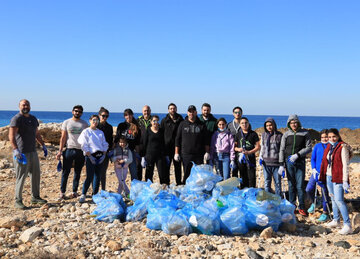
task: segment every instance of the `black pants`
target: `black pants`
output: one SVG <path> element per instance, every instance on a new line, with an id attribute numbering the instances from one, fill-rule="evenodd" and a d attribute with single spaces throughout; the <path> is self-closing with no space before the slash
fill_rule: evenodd
<path id="1" fill-rule="evenodd" d="M 247 187 L 256 187 L 256 168 L 254 167 L 248 167 L 248 165 L 243 163 L 240 164 L 237 160 L 237 166 L 240 172 L 240 176 L 242 179 L 242 188 Z"/>
<path id="2" fill-rule="evenodd" d="M 160 182 L 160 184 L 165 184 L 169 185 L 170 183 L 170 178 L 167 170 L 166 169 L 166 163 L 165 158 L 164 156 L 152 157 L 147 156 L 145 157 L 147 164 L 145 172 L 145 180 L 146 182 L 149 178 L 153 183 L 153 177 L 154 169 L 155 165 L 156 165 Z"/>
<path id="3" fill-rule="evenodd" d="M 186 180 L 190 175 L 191 169 L 193 165 L 192 161 L 193 162 L 197 165 L 203 164 L 203 155 L 195 155 L 191 154 L 187 155 L 188 154 L 182 154 L 181 156 L 183 164 L 184 174 L 184 179 L 182 183 L 185 184 Z"/>
<path id="4" fill-rule="evenodd" d="M 169 164 L 166 164 L 166 165 L 165 169 L 167 174 L 170 175 L 170 171 L 171 163 L 173 163 L 175 172 L 175 177 L 177 186 L 182 184 L 182 177 L 181 166 L 181 162 L 178 162 L 174 160 L 174 153 L 170 153 L 172 154 L 169 154 Z"/>
<path id="5" fill-rule="evenodd" d="M 143 169 L 141 165 L 141 160 L 137 159 L 138 158 L 134 158 L 132 159 L 136 159 L 136 163 L 137 175 L 137 180 L 142 181 Z"/>
<path id="6" fill-rule="evenodd" d="M 238 168 L 234 168 L 236 169 L 232 169 L 231 173 L 232 177 L 238 177 Z"/>

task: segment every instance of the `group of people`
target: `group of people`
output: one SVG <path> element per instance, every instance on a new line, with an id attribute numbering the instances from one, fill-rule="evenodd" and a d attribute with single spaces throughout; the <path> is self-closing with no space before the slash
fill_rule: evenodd
<path id="1" fill-rule="evenodd" d="M 287 122 L 287 131 L 283 134 L 277 130 L 276 121 L 271 118 L 265 119 L 263 133 L 260 140 L 258 135 L 252 128 L 248 118 L 242 116 L 244 111 L 238 106 L 233 108 L 233 120 L 229 123 L 223 118 L 216 119 L 211 113 L 211 104 L 203 103 L 199 117 L 195 105 L 189 105 L 185 119 L 177 112 L 177 106 L 172 102 L 168 106 L 168 114 L 160 121 L 159 116 L 151 114 L 150 106 L 145 105 L 139 118 L 135 119 L 132 109 L 125 109 L 124 116 L 125 120 L 117 125 L 115 135 L 112 126 L 107 122 L 110 112 L 102 106 L 98 113 L 91 116 L 88 123 L 81 118 L 84 109 L 80 104 L 72 108 L 72 117 L 62 122 L 59 150 L 55 158 L 62 161 L 61 191 L 60 198 L 64 200 L 69 173 L 74 166 L 74 174 L 71 198 L 77 197 L 81 171 L 85 163 L 86 175 L 79 201 L 85 202 L 88 189 L 92 185 L 93 196 L 101 187 L 104 191 L 106 187 L 106 172 L 111 160 L 114 165 L 114 169 L 119 182 L 117 191 L 125 196 L 129 196 L 129 188 L 125 182 L 129 170 L 131 179 L 143 180 L 143 169 L 145 168 L 144 179 L 153 181 L 154 167 L 156 166 L 161 184 L 170 185 L 170 168 L 173 163 L 176 185 L 184 185 L 194 164 L 207 164 L 214 165 L 217 174 L 221 175 L 224 180 L 230 177 L 242 177 L 242 187 L 256 187 L 256 153 L 260 151 L 259 162 L 263 169 L 266 191 L 272 192 L 271 183 L 274 178 L 275 194 L 282 195 L 281 178 L 287 176 L 289 191 L 289 201 L 295 205 L 298 199 L 298 213 L 307 216 L 308 212 L 313 213 L 316 207 L 316 202 L 305 212 L 305 194 L 316 200 L 316 186 L 319 185 L 322 189 L 324 209 L 319 221 L 328 221 L 330 213 L 328 192 L 332 200 L 333 218 L 328 227 L 337 227 L 340 223 L 340 212 L 345 224 L 339 233 L 344 234 L 352 233 L 349 217 L 344 200 L 344 192 L 349 190 L 349 172 L 348 167 L 351 154 L 351 147 L 342 141 L 338 131 L 334 129 L 321 131 L 321 143 L 315 145 L 311 158 L 312 174 L 305 191 L 305 156 L 313 150 L 309 132 L 302 127 L 297 115 L 290 115 Z M 21 100 L 19 106 L 20 112 L 12 118 L 10 125 L 9 138 L 12 143 L 16 174 L 16 195 L 15 207 L 22 209 L 26 208 L 22 201 L 22 189 L 27 174 L 31 173 L 33 203 L 47 203 L 40 196 L 39 186 L 40 182 L 40 168 L 35 146 L 35 139 L 41 144 L 45 155 L 47 155 L 47 149 L 37 129 L 39 123 L 34 116 L 30 115 L 30 104 L 28 100 Z"/>

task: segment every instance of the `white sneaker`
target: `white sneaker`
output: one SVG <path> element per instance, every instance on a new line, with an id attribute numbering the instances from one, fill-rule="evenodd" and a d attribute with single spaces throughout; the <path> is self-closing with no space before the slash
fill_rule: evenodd
<path id="1" fill-rule="evenodd" d="M 80 204 L 81 203 L 84 203 L 86 199 L 86 196 L 83 194 L 82 194 L 79 199 Z"/>
<path id="2" fill-rule="evenodd" d="M 332 221 L 326 224 L 325 226 L 331 228 L 335 228 L 339 226 L 340 224 L 338 221 L 334 220 L 332 220 Z"/>
<path id="3" fill-rule="evenodd" d="M 351 226 L 352 225 L 344 224 L 343 228 L 338 232 L 339 234 L 344 235 L 351 234 L 353 232 Z"/>
<path id="4" fill-rule="evenodd" d="M 58 199 L 60 201 L 64 200 L 65 198 L 65 193 L 61 193 Z"/>

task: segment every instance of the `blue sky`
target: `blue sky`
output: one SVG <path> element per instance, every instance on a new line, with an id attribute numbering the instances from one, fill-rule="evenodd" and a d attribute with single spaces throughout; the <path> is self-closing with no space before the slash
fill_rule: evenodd
<path id="1" fill-rule="evenodd" d="M 87 111 L 96 111 L 103 105 L 111 111 L 120 112 L 129 107 L 137 112 L 147 103 L 154 112 L 166 112 L 169 102 L 176 103 L 180 112 L 184 112 L 190 103 L 200 107 L 203 102 L 211 103 L 213 113 L 230 113 L 234 106 L 241 106 L 246 114 L 261 114 L 284 115 L 295 113 L 302 115 L 359 116 L 360 78 L 359 68 L 360 62 L 360 1 L 288 1 L 255 0 L 241 1 L 182 0 L 106 1 L 29 1 L 5 0 L 0 2 L 0 110 L 16 110 L 18 101 L 23 98 L 30 99 L 33 110 L 69 111 L 74 104 L 82 104 Z"/>

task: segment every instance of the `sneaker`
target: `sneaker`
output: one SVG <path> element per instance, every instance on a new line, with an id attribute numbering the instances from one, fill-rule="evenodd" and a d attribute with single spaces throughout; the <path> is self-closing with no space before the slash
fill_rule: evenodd
<path id="1" fill-rule="evenodd" d="M 78 193 L 74 192 L 70 195 L 70 198 L 77 198 L 79 196 Z"/>
<path id="2" fill-rule="evenodd" d="M 327 214 L 322 214 L 317 220 L 318 222 L 322 222 L 321 223 L 329 220 L 329 215 Z"/>
<path id="3" fill-rule="evenodd" d="M 22 201 L 15 201 L 15 203 L 14 207 L 18 209 L 25 210 L 29 208 L 25 206 Z"/>
<path id="4" fill-rule="evenodd" d="M 298 210 L 298 211 L 300 215 L 304 216 L 308 216 L 307 212 L 305 210 L 301 209 Z"/>
<path id="5" fill-rule="evenodd" d="M 58 200 L 60 201 L 65 199 L 65 193 L 61 193 Z"/>
<path id="6" fill-rule="evenodd" d="M 325 225 L 327 226 L 325 227 L 334 228 L 335 228 L 339 226 L 339 222 L 335 220 L 333 220 Z"/>
<path id="7" fill-rule="evenodd" d="M 308 210 L 306 211 L 311 214 L 315 212 L 315 205 L 316 204 L 312 203 Z"/>
<path id="8" fill-rule="evenodd" d="M 339 234 L 344 235 L 351 234 L 353 232 L 351 226 L 352 225 L 344 224 L 343 228 L 338 232 Z"/>
<path id="9" fill-rule="evenodd" d="M 47 202 L 47 200 L 45 200 L 39 197 L 32 197 L 31 202 L 33 204 L 46 204 Z"/>
<path id="10" fill-rule="evenodd" d="M 86 199 L 86 197 L 83 193 L 80 197 L 79 201 L 80 203 L 84 203 Z"/>

